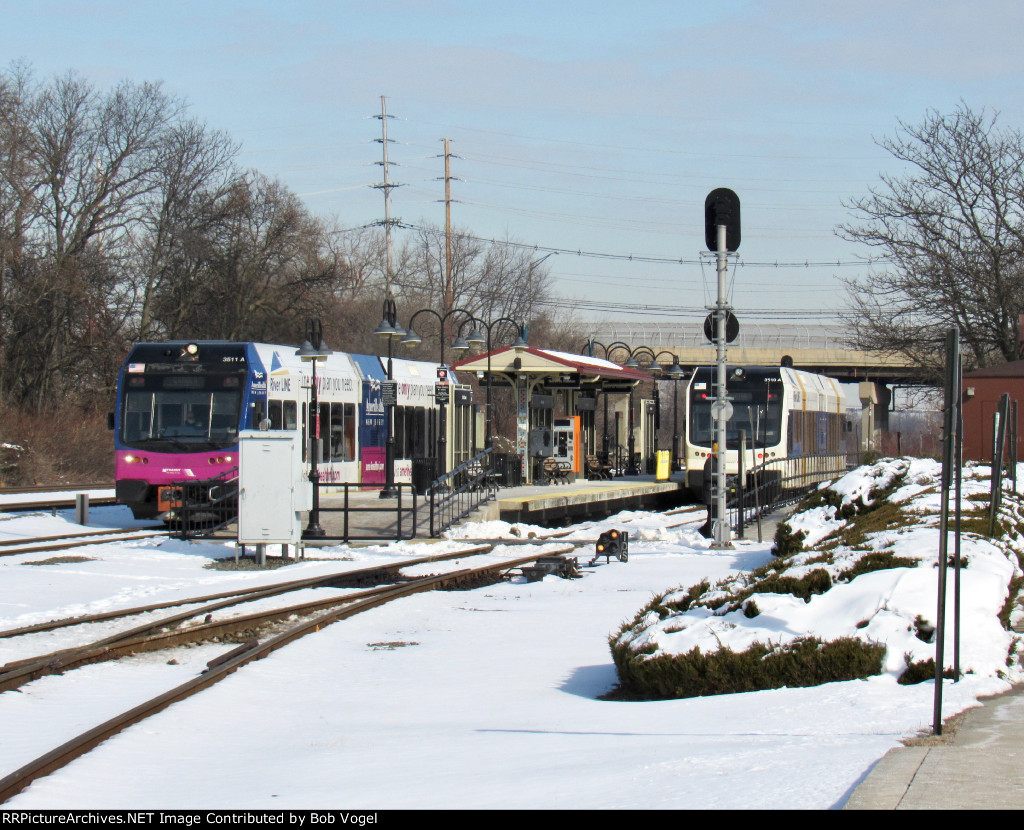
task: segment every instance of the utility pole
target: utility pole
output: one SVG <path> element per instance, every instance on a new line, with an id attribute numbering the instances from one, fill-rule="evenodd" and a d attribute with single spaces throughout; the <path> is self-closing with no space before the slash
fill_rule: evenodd
<path id="1" fill-rule="evenodd" d="M 387 119 L 395 117 L 387 115 L 386 106 L 386 97 L 381 95 L 381 114 L 375 117 L 382 121 L 382 137 L 375 140 L 382 144 L 382 161 L 376 163 L 382 166 L 383 172 L 383 182 L 371 186 L 384 191 L 385 216 L 384 220 L 375 224 L 382 224 L 385 229 L 386 259 L 385 287 L 386 299 L 392 299 L 392 292 L 393 262 L 391 228 L 401 220 L 391 219 L 390 210 L 390 194 L 392 189 L 403 185 L 391 183 L 389 179 L 389 168 L 392 163 L 388 158 L 388 145 L 391 141 L 387 134 Z"/>
<path id="2" fill-rule="evenodd" d="M 382 390 L 385 407 L 386 444 L 385 449 L 385 484 L 379 495 L 382 498 L 392 498 L 398 495 L 394 482 L 394 462 L 395 448 L 394 425 L 395 389 L 393 369 L 393 341 L 404 334 L 398 324 L 397 306 L 394 300 L 392 287 L 393 273 L 393 261 L 391 227 L 398 220 L 392 220 L 390 213 L 390 193 L 392 188 L 399 186 L 390 182 L 389 171 L 387 125 L 388 115 L 386 109 L 386 98 L 382 94 L 380 119 L 382 123 L 382 136 L 379 140 L 382 145 L 382 156 L 383 182 L 372 186 L 384 191 L 385 211 L 384 221 L 386 253 L 384 310 L 381 324 L 376 331 L 387 338 L 386 388 Z"/>
<path id="3" fill-rule="evenodd" d="M 445 191 L 445 211 L 446 221 L 445 225 L 446 265 L 444 288 L 444 304 L 443 313 L 447 314 L 453 305 L 452 264 L 451 229 L 451 206 L 450 139 L 444 138 L 444 159 L 445 173 L 444 177 Z"/>

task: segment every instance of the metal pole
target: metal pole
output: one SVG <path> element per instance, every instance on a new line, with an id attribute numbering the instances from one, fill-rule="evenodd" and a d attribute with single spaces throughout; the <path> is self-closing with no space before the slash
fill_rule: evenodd
<path id="1" fill-rule="evenodd" d="M 953 434 L 955 422 L 953 411 L 954 384 L 957 376 L 956 366 L 959 359 L 959 343 L 958 330 L 952 329 L 947 333 L 946 346 L 945 396 L 943 437 L 943 462 L 941 488 L 940 535 L 938 560 L 938 601 L 936 623 L 935 678 L 933 712 L 933 731 L 935 735 L 942 735 L 942 721 L 941 712 L 945 633 L 945 619 L 950 478 L 953 464 Z"/>
<path id="2" fill-rule="evenodd" d="M 634 421 L 634 392 L 632 388 L 629 390 L 628 437 L 627 445 L 629 458 L 626 467 L 627 474 L 635 476 L 638 472 L 634 464 L 635 450 Z"/>
<path id="3" fill-rule="evenodd" d="M 492 437 L 493 433 L 492 414 L 492 405 L 491 388 L 492 384 L 491 363 L 491 351 L 492 347 L 491 336 L 491 326 L 494 324 L 485 324 L 487 332 L 487 377 L 486 400 L 486 411 L 485 426 L 486 430 L 485 443 L 485 448 L 489 449 L 493 446 Z"/>
<path id="4" fill-rule="evenodd" d="M 396 496 L 394 476 L 395 443 L 394 428 L 394 403 L 388 402 L 386 406 L 385 483 L 384 489 L 379 493 L 379 498 L 392 498 Z M 397 307 L 392 297 L 388 296 L 385 301 L 383 317 L 394 329 L 397 325 Z M 387 378 L 389 389 L 393 389 L 393 336 L 388 334 Z"/>
<path id="5" fill-rule="evenodd" d="M 954 461 L 955 480 L 954 585 L 954 680 L 958 682 L 961 676 L 960 667 L 960 630 L 961 608 L 960 600 L 961 566 L 962 502 L 963 429 L 962 406 L 962 357 L 957 355 L 956 367 L 957 373 L 954 387 L 956 394 Z"/>
<path id="6" fill-rule="evenodd" d="M 715 311 L 716 319 L 717 372 L 716 393 L 717 410 L 715 431 L 716 439 L 716 459 L 717 465 L 716 478 L 714 540 L 712 547 L 717 549 L 733 547 L 730 540 L 730 531 L 726 513 L 727 489 L 726 457 L 727 419 L 725 408 L 727 404 L 726 376 L 727 370 L 726 362 L 727 282 L 727 226 L 720 223 L 717 227 L 717 260 L 718 294 Z"/>
<path id="7" fill-rule="evenodd" d="M 443 397 L 439 406 L 439 421 L 438 454 L 439 469 L 435 477 L 439 477 L 445 475 L 447 471 L 447 466 L 446 447 L 447 443 L 446 434 L 447 425 L 446 412 L 446 404 Z M 439 367 L 444 367 L 444 353 L 445 319 L 443 318 L 441 323 L 440 346 L 440 360 Z"/>
<path id="8" fill-rule="evenodd" d="M 673 439 L 672 462 L 673 472 L 678 468 L 678 449 L 679 445 L 678 424 L 678 402 L 677 398 L 679 379 L 678 377 L 673 379 Z"/>
<path id="9" fill-rule="evenodd" d="M 310 421 L 310 445 L 311 459 L 309 479 L 312 485 L 312 503 L 307 526 L 302 534 L 304 538 L 319 538 L 325 536 L 325 531 L 319 523 L 319 482 L 318 465 L 319 443 L 319 419 L 317 385 L 316 366 L 318 361 L 314 358 L 312 362 L 312 409 Z M 314 331 L 314 348 L 320 348 L 320 344 Z"/>
<path id="10" fill-rule="evenodd" d="M 744 521 L 746 489 L 746 467 L 745 463 L 746 445 L 746 434 L 745 430 L 739 430 L 738 472 L 737 483 L 738 481 L 737 493 L 738 515 L 737 532 L 738 538 L 745 539 L 745 525 Z"/>

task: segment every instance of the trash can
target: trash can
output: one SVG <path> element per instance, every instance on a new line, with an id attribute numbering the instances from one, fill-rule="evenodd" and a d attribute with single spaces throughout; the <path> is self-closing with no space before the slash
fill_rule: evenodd
<path id="1" fill-rule="evenodd" d="M 437 459 L 428 457 L 422 458 L 412 458 L 412 465 L 411 484 L 415 493 L 419 495 L 425 495 L 430 486 L 431 482 L 436 478 Z"/>
<path id="2" fill-rule="evenodd" d="M 660 481 L 664 481 L 669 479 L 671 475 L 671 451 L 659 451 L 656 454 L 656 480 Z"/>

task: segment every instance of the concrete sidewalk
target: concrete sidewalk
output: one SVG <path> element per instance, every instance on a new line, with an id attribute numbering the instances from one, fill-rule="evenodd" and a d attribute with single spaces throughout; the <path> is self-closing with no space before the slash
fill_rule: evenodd
<path id="1" fill-rule="evenodd" d="M 921 739 L 920 744 L 892 749 L 874 766 L 843 807 L 847 810 L 976 809 L 1021 809 L 1024 805 L 1024 685 L 1019 685 L 1007 693 L 984 700 L 983 705 L 967 711 L 961 720 L 940 737 Z"/>

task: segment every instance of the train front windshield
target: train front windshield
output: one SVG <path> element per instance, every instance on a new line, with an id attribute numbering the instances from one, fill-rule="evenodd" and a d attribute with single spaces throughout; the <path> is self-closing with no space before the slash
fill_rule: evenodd
<path id="1" fill-rule="evenodd" d="M 776 446 L 782 442 L 782 418 L 783 388 L 779 370 L 756 369 L 744 369 L 742 376 L 737 377 L 731 368 L 727 377 L 727 395 L 733 407 L 733 413 L 727 424 L 727 449 L 739 450 L 739 431 L 745 431 L 747 448 Z M 712 406 L 715 401 L 715 381 L 717 373 L 715 369 L 703 368 L 698 370 L 691 385 L 690 400 L 689 440 L 691 444 L 711 448 L 715 439 L 715 420 L 712 413 Z"/>
<path id="2" fill-rule="evenodd" d="M 224 449 L 237 443 L 241 401 L 241 391 L 238 377 L 151 375 L 140 374 L 126 376 L 122 414 L 121 440 L 127 447 L 167 452 Z"/>

